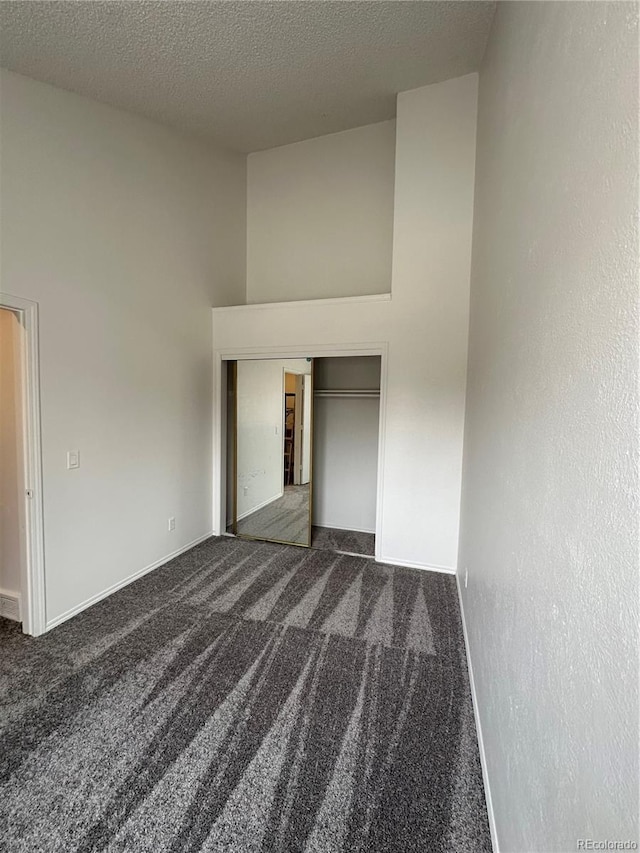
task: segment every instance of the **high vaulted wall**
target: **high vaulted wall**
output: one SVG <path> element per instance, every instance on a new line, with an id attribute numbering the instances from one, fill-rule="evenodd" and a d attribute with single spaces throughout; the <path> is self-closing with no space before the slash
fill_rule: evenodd
<path id="1" fill-rule="evenodd" d="M 224 152 L 148 120 L 3 70 L 1 79 L 2 291 L 39 303 L 41 400 L 46 573 L 46 615 L 49 625 L 211 531 L 211 306 L 245 301 L 245 157 Z M 66 452 L 80 450 L 80 469 L 66 470 Z M 176 518 L 176 530 L 168 532 L 169 517 Z"/>
<path id="2" fill-rule="evenodd" d="M 392 120 L 250 154 L 248 160 L 247 217 L 247 302 L 254 303 L 350 296 L 389 292 L 391 284 L 396 123 Z"/>
<path id="3" fill-rule="evenodd" d="M 362 346 L 363 352 L 372 344 L 382 343 L 388 351 L 382 401 L 384 451 L 379 472 L 377 557 L 388 562 L 456 571 L 461 480 L 475 157 L 477 75 L 473 74 L 400 94 L 397 113 L 392 282 L 391 298 L 330 300 L 223 308 L 214 311 L 214 348 L 228 354 L 240 350 L 283 354 L 296 348 L 299 355 L 332 356 L 334 350 Z M 223 500 L 215 500 L 217 528 L 224 529 Z M 224 474 L 218 469 L 215 481 L 221 482 Z"/>

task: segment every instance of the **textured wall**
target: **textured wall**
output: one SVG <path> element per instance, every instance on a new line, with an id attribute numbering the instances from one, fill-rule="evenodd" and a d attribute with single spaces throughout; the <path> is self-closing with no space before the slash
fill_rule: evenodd
<path id="1" fill-rule="evenodd" d="M 391 288 L 395 151 L 395 121 L 388 121 L 252 154 L 248 157 L 247 226 L 247 302 L 254 303 L 357 295 L 389 292 Z"/>
<path id="2" fill-rule="evenodd" d="M 631 4 L 581 3 L 500 3 L 481 75 L 460 570 L 470 572 L 464 607 L 501 851 L 575 851 L 577 838 L 638 840 L 638 727 L 637 684 L 638 521 L 637 517 L 638 411 L 638 232 L 638 104 L 637 5 Z"/>
<path id="3" fill-rule="evenodd" d="M 43 459 L 47 619 L 52 620 L 211 530 L 211 305 L 242 301 L 244 293 L 245 161 L 240 155 L 227 154 L 160 125 L 18 75 L 2 71 L 1 178 L 2 290 L 39 303 L 42 447 Z M 79 449 L 82 461 L 79 470 L 66 471 L 66 451 Z M 168 533 L 168 517 L 176 517 L 176 530 Z"/>

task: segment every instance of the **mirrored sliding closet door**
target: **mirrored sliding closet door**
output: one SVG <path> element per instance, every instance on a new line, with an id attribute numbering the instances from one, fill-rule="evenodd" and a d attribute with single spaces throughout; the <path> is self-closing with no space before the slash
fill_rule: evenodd
<path id="1" fill-rule="evenodd" d="M 313 359 L 260 359 L 256 360 L 240 360 L 235 364 L 234 479 L 233 533 L 241 537 L 307 546 L 311 543 L 313 381 Z"/>

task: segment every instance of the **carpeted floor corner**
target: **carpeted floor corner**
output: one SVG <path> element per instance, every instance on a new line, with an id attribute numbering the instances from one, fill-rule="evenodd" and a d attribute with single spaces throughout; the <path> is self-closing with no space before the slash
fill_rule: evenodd
<path id="1" fill-rule="evenodd" d="M 381 565 L 362 558 L 223 537 L 207 541 L 40 638 L 25 638 L 13 624 L 0 620 L 0 818 L 8 851 L 84 851 L 195 853 L 348 853 L 480 853 L 491 849 L 454 577 Z"/>

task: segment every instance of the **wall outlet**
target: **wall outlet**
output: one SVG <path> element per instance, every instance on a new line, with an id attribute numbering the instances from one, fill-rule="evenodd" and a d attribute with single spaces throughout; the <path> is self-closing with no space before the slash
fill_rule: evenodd
<path id="1" fill-rule="evenodd" d="M 20 621 L 20 601 L 18 596 L 7 593 L 0 593 L 0 616 L 16 621 Z"/>
<path id="2" fill-rule="evenodd" d="M 170 517 L 168 520 L 168 531 L 174 531 L 176 526 L 176 521 L 175 517 Z"/>
<path id="3" fill-rule="evenodd" d="M 464 583 L 465 590 L 467 588 L 468 584 L 468 568 L 465 568 Z"/>

